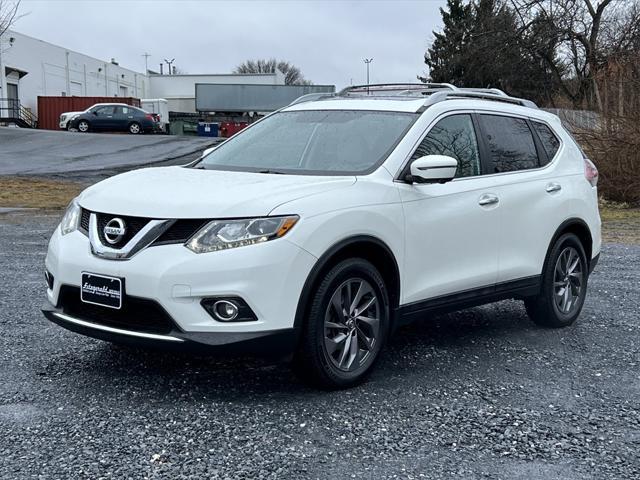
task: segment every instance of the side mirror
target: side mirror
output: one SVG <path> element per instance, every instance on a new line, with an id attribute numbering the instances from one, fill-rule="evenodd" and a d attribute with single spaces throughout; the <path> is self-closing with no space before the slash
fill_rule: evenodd
<path id="1" fill-rule="evenodd" d="M 406 176 L 406 180 L 411 183 L 444 183 L 453 179 L 456 173 L 458 162 L 455 158 L 443 155 L 428 155 L 419 158 L 413 161 L 410 166 L 410 174 Z"/>
<path id="2" fill-rule="evenodd" d="M 97 111 L 93 111 L 92 113 L 95 117 L 96 115 L 97 117 L 98 113 Z"/>

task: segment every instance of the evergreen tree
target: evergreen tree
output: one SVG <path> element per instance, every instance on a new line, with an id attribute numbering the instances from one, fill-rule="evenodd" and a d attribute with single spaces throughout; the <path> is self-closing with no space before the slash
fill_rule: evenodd
<path id="1" fill-rule="evenodd" d="M 465 59 L 468 49 L 471 30 L 473 23 L 473 10 L 470 4 L 465 5 L 464 0 L 447 0 L 447 10 L 440 8 L 444 26 L 442 33 L 433 32 L 435 39 L 432 45 L 425 54 L 425 62 L 429 68 L 429 77 L 419 77 L 420 81 L 445 82 L 453 83 L 457 85 L 465 81 L 466 73 L 466 64 Z"/>
<path id="2" fill-rule="evenodd" d="M 532 52 L 542 47 L 538 38 L 525 36 L 519 31 L 514 11 L 501 0 L 477 0 L 467 3 L 460 0 L 449 0 L 447 4 L 449 11 L 441 10 L 444 26 L 443 33 L 434 33 L 435 40 L 425 55 L 425 62 L 429 67 L 429 81 L 438 82 L 450 82 L 460 87 L 499 88 L 512 95 L 529 98 L 539 103 L 549 103 L 556 84 L 551 73 Z"/>

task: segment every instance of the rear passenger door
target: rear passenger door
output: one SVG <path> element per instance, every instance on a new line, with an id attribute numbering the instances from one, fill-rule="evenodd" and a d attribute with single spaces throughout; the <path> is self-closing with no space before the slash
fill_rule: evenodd
<path id="1" fill-rule="evenodd" d="M 494 188 L 499 200 L 502 215 L 501 221 L 498 257 L 499 268 L 497 281 L 499 285 L 506 282 L 518 281 L 523 287 L 534 284 L 541 273 L 549 243 L 558 226 L 565 220 L 569 210 L 567 195 L 562 191 L 566 179 L 557 173 L 557 162 L 552 162 L 560 147 L 560 141 L 546 124 L 526 118 L 503 114 L 478 112 L 477 116 L 485 149 L 485 169 L 493 181 Z"/>
<path id="2" fill-rule="evenodd" d="M 115 128 L 119 131 L 127 131 L 129 123 L 134 120 L 135 111 L 131 107 L 123 106 L 117 106 L 116 108 L 114 129 Z"/>

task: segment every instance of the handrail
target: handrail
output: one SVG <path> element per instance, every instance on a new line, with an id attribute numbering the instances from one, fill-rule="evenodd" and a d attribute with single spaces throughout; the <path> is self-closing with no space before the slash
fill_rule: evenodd
<path id="1" fill-rule="evenodd" d="M 11 98 L 0 98 L 0 118 L 20 121 L 32 128 L 37 128 L 37 117 L 32 112 L 21 105 L 19 99 Z M 3 113 L 6 112 L 6 115 Z"/>

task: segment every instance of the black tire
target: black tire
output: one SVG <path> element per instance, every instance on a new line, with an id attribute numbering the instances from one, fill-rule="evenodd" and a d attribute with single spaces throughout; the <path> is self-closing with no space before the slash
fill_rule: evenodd
<path id="1" fill-rule="evenodd" d="M 589 272 L 589 268 L 583 245 L 577 236 L 571 233 L 567 233 L 558 238 L 549 252 L 543 269 L 541 290 L 539 295 L 525 300 L 526 311 L 533 322 L 541 326 L 556 328 L 566 327 L 574 323 L 580 314 L 586 297 Z M 565 275 L 562 266 L 569 257 L 571 252 L 575 253 L 577 262 L 573 273 Z M 574 275 L 578 268 L 580 269 L 580 283 Z M 566 282 L 563 290 L 562 282 Z M 576 290 L 579 282 L 579 292 Z M 568 310 L 563 309 L 568 306 Z"/>
<path id="2" fill-rule="evenodd" d="M 131 124 L 130 122 L 128 129 L 129 133 L 134 134 L 142 134 L 143 132 L 142 126 L 137 122 L 132 122 Z"/>
<path id="3" fill-rule="evenodd" d="M 88 121 L 85 120 L 81 120 L 78 122 L 78 126 L 77 130 L 82 133 L 85 133 L 89 131 L 90 129 L 90 125 Z"/>
<path id="4" fill-rule="evenodd" d="M 340 262 L 329 270 L 310 296 L 310 304 L 303 328 L 301 343 L 294 358 L 294 368 L 302 379 L 322 388 L 334 389 L 351 387 L 363 381 L 372 370 L 379 357 L 389 334 L 390 317 L 389 298 L 385 282 L 376 268 L 369 262 L 360 258 L 352 258 Z M 338 303 L 341 303 L 342 314 L 338 314 Z M 349 303 L 349 314 L 343 307 Z M 329 347 L 333 347 L 333 353 L 329 352 Z M 350 307 L 356 305 L 352 312 Z M 346 338 L 341 341 L 343 334 Z"/>

